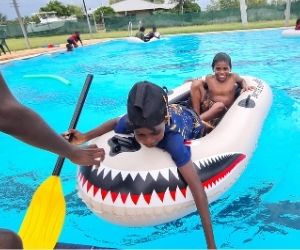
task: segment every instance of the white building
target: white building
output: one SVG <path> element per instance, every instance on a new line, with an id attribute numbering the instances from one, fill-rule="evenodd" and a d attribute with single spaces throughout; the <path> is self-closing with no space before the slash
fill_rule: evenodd
<path id="1" fill-rule="evenodd" d="M 179 3 L 166 0 L 163 4 L 157 4 L 142 0 L 125 0 L 111 5 L 110 7 L 114 9 L 115 12 L 119 15 L 125 16 L 130 15 L 140 15 L 151 14 L 155 10 L 166 10 L 173 9 Z"/>

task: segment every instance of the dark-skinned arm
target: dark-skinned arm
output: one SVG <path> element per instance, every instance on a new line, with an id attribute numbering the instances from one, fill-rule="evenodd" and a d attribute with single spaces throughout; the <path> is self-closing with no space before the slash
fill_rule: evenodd
<path id="1" fill-rule="evenodd" d="M 86 148 L 82 148 L 72 145 L 66 141 L 49 127 L 39 115 L 32 110 L 19 103 L 9 90 L 0 72 L 0 131 L 10 135 L 26 143 L 52 152 L 68 158 L 74 163 L 82 165 L 100 165 L 100 158 L 103 159 L 105 150 L 97 148 L 94 144 Z"/>
<path id="2" fill-rule="evenodd" d="M 81 44 L 82 47 L 83 45 L 83 43 L 79 35 L 78 38 L 78 39 Z"/>
<path id="3" fill-rule="evenodd" d="M 209 249 L 216 249 L 212 227 L 207 197 L 203 187 L 199 179 L 200 178 L 195 169 L 191 160 L 188 163 L 183 166 L 178 168 L 181 174 L 187 183 L 190 189 L 192 194 L 199 214 L 201 218 L 202 225 L 203 227 L 207 245 L 208 250 Z"/>
<path id="4" fill-rule="evenodd" d="M 235 80 L 238 85 L 242 88 L 242 92 L 250 90 L 254 90 L 256 88 L 253 86 L 248 86 L 248 85 L 245 80 L 245 79 L 241 77 L 237 74 L 234 74 Z"/>
<path id="5" fill-rule="evenodd" d="M 106 133 L 114 129 L 117 124 L 119 120 L 119 118 L 115 118 L 106 122 L 92 130 L 86 133 L 82 133 L 77 130 L 73 129 L 69 130 L 68 132 L 63 134 L 64 138 L 67 139 L 72 133 L 72 143 L 75 144 L 81 144 L 93 139 Z"/>
<path id="6" fill-rule="evenodd" d="M 205 99 L 206 91 L 204 88 L 204 83 L 202 79 L 197 79 L 192 81 L 191 88 L 190 87 L 191 98 L 193 110 L 199 115 L 200 115 L 200 108 L 201 104 Z"/>

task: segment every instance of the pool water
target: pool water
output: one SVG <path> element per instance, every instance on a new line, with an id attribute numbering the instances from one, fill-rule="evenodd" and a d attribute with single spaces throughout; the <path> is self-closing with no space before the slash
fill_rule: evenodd
<path id="1" fill-rule="evenodd" d="M 0 69 L 13 92 L 21 102 L 35 110 L 58 132 L 64 132 L 68 126 L 87 73 L 94 74 L 94 79 L 77 127 L 80 131 L 86 131 L 109 119 L 125 113 L 127 93 L 136 81 L 148 80 L 170 89 L 176 87 L 186 80 L 211 73 L 211 61 L 216 52 L 226 52 L 232 57 L 233 71 L 243 75 L 251 75 L 263 79 L 271 86 L 274 97 L 273 104 L 265 123 L 255 151 L 245 171 L 233 187 L 210 206 L 216 244 L 220 248 L 300 248 L 300 195 L 298 177 L 300 173 L 300 157 L 298 144 L 300 140 L 300 69 L 299 38 L 282 38 L 280 29 L 271 30 L 176 36 L 164 37 L 159 41 L 147 44 L 131 43 L 121 39 L 79 48 L 72 52 L 50 54 L 0 65 Z M 169 223 L 152 227 L 134 228 L 123 227 L 106 222 L 92 214 L 76 195 L 76 167 L 66 160 L 61 176 L 67 204 L 67 214 L 63 231 L 60 238 L 60 242 L 68 242 L 106 247 L 129 248 L 206 248 L 201 224 L 197 212 L 185 217 Z M 0 134 L 1 146 L 0 203 L 1 227 L 9 228 L 17 231 L 33 194 L 36 189 L 52 172 L 56 159 L 55 155 L 24 144 L 4 134 Z M 40 78 L 24 78 L 29 74 L 55 74 L 71 81 L 70 87 L 54 79 Z"/>

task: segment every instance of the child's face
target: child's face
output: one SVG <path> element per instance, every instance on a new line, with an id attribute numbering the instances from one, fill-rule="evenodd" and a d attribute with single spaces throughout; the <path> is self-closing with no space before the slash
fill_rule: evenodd
<path id="1" fill-rule="evenodd" d="M 134 130 L 134 133 L 137 140 L 139 142 L 147 147 L 154 147 L 163 139 L 165 130 L 165 124 L 164 122 L 159 125 L 155 126 L 153 129 L 145 128 L 139 128 Z"/>
<path id="2" fill-rule="evenodd" d="M 231 70 L 231 69 L 228 63 L 224 61 L 220 61 L 216 63 L 214 67 L 214 72 L 217 80 L 221 82 L 227 81 L 226 80 L 227 78 Z"/>

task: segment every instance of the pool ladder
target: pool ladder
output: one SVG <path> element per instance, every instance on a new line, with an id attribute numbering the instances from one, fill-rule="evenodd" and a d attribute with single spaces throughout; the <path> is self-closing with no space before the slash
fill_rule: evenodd
<path id="1" fill-rule="evenodd" d="M 132 36 L 132 22 L 130 21 L 129 20 L 128 27 L 129 36 Z"/>

